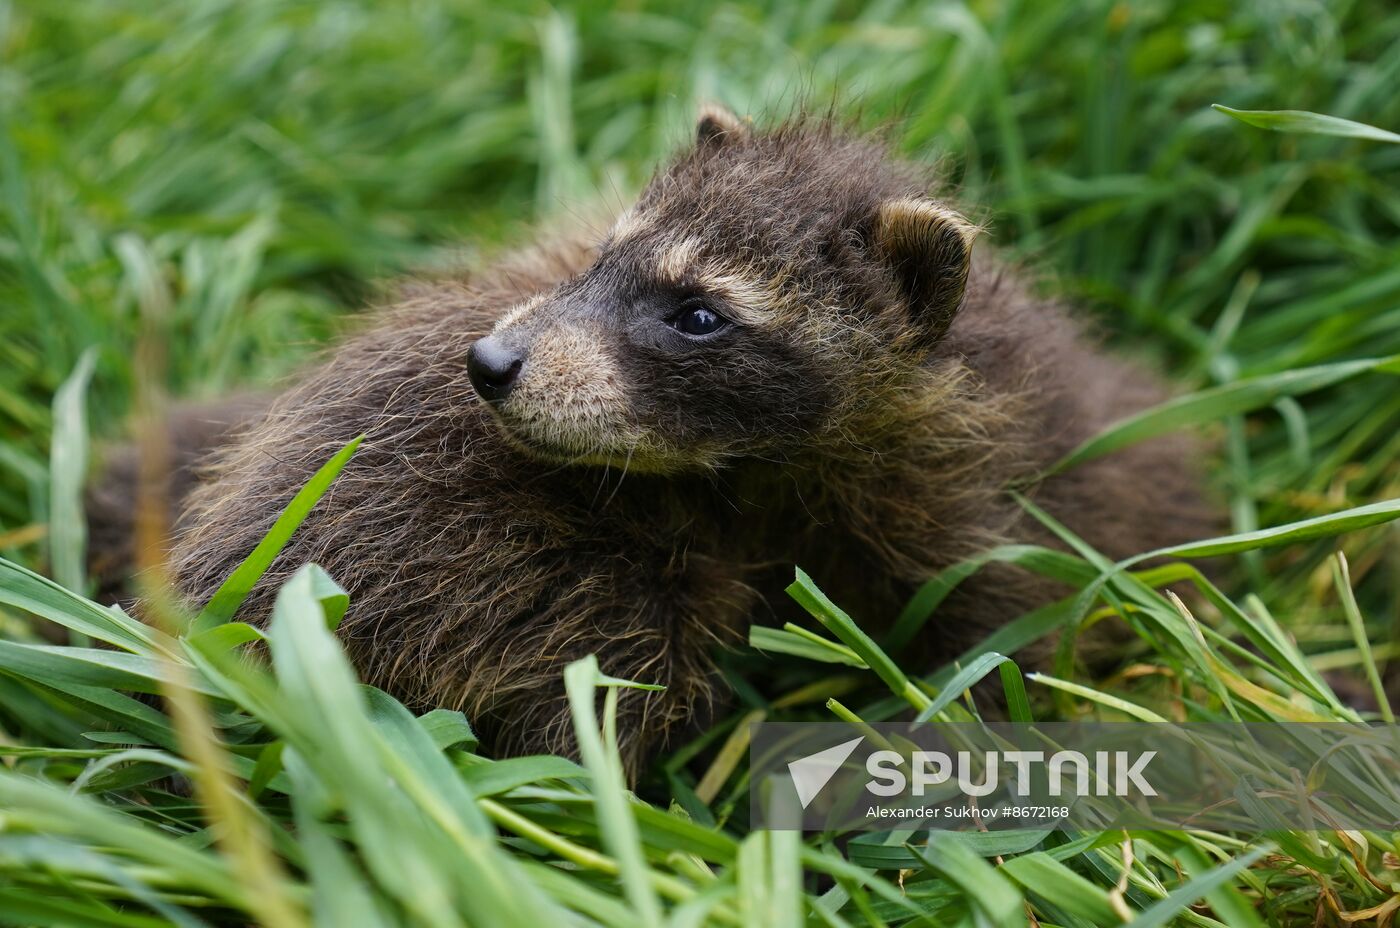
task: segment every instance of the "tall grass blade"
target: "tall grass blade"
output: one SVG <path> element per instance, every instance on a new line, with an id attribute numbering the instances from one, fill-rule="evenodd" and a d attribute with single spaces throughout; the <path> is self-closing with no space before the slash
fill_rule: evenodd
<path id="1" fill-rule="evenodd" d="M 1319 113 L 1295 110 L 1241 110 L 1218 104 L 1211 104 L 1214 109 L 1247 124 L 1272 131 L 1327 135 L 1393 143 L 1400 143 L 1400 134 L 1381 129 L 1367 124 Z"/>
<path id="2" fill-rule="evenodd" d="M 360 435 L 325 463 L 288 504 L 267 534 L 214 594 L 191 624 L 189 634 L 196 635 L 231 620 L 256 584 L 355 453 L 364 437 Z"/>
<path id="3" fill-rule="evenodd" d="M 86 524 L 82 498 L 88 462 L 88 430 L 86 410 L 86 395 L 96 362 L 96 348 L 89 348 L 82 355 L 73 372 L 56 393 L 53 406 L 54 425 L 50 458 L 49 550 L 52 576 L 60 585 L 80 594 L 86 591 L 85 564 Z"/>

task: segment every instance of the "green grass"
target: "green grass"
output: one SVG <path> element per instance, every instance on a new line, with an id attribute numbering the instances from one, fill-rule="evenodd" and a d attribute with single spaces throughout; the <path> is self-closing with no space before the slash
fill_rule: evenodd
<path id="1" fill-rule="evenodd" d="M 1400 131 L 1400 13 L 1389 3 L 842 3 L 505 5 L 476 2 L 0 2 L 0 607 L 0 924 L 127 925 L 787 924 L 1086 925 L 1314 925 L 1387 917 L 1400 890 L 1396 834 L 1049 834 L 1021 844 L 922 834 L 799 837 L 748 830 L 744 721 L 887 717 L 901 710 L 963 716 L 965 687 L 994 674 L 1020 718 L 1357 719 L 1323 673 L 1343 668 L 1366 694 L 1400 654 L 1400 560 L 1393 523 L 1400 484 L 1400 146 L 1347 122 Z M 717 98 L 758 117 L 834 96 L 866 125 L 886 125 L 906 155 L 943 160 L 1002 248 L 1046 270 L 1045 288 L 1089 306 L 1121 347 L 1176 375 L 1187 395 L 1084 446 L 1081 459 L 1171 426 L 1203 427 L 1219 438 L 1218 485 L 1234 522 L 1231 538 L 1184 549 L 1163 563 L 1110 565 L 1067 539 L 1069 554 L 1019 546 L 989 554 L 1062 578 L 1077 594 L 1012 622 L 954 667 L 901 667 L 898 640 L 938 621 L 937 603 L 968 567 L 932 580 L 878 643 L 806 584 L 792 591 L 814 614 L 810 627 L 754 630 L 755 649 L 726 660 L 738 704 L 706 734 L 661 759 L 632 800 L 623 790 L 606 718 L 614 685 L 584 663 L 567 674 L 583 766 L 556 757 L 497 761 L 478 754 L 468 720 L 442 711 L 415 719 L 383 694 L 359 687 L 328 629 L 345 607 L 331 580 L 311 569 L 287 583 L 266 636 L 266 669 L 230 659 L 237 646 L 263 633 L 228 620 L 261 561 L 251 560 L 187 636 L 150 628 L 85 601 L 76 515 L 87 441 L 118 434 L 132 402 L 136 335 L 145 325 L 168 343 L 170 391 L 205 396 L 286 375 L 397 273 L 459 267 L 560 214 L 624 196 L 687 134 L 696 99 Z M 1099 621 L 1130 623 L 1139 641 L 1117 672 L 1097 680 L 1075 672 L 1067 646 L 1038 674 L 999 657 L 1059 629 Z M 1220 590 L 1180 558 L 1205 555 L 1226 568 Z M 1158 592 L 1167 583 L 1199 587 L 1192 614 Z M 130 694 L 155 692 L 174 667 L 179 682 L 166 709 Z M 170 788 L 173 771 L 199 784 L 193 797 Z M 71 634 L 65 647 L 40 636 L 56 624 Z"/>

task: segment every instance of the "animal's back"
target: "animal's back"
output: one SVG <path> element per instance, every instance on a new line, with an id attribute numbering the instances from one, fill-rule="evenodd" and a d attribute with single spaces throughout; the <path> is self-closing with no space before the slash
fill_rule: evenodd
<path id="1" fill-rule="evenodd" d="M 959 354 L 996 392 L 1022 395 L 1020 438 L 1037 474 L 1043 474 L 1070 452 L 1112 424 L 1169 399 L 1170 388 L 1141 361 L 1107 349 L 1086 320 L 1055 299 L 1035 295 L 1025 280 L 990 263 L 974 271 L 967 306 L 955 321 L 941 350 Z M 1198 436 L 1176 431 L 1082 463 L 1029 487 L 1026 494 L 1109 558 L 1121 558 L 1208 535 L 1220 526 L 1219 512 L 1207 500 L 1200 464 L 1208 458 L 1208 447 Z"/>

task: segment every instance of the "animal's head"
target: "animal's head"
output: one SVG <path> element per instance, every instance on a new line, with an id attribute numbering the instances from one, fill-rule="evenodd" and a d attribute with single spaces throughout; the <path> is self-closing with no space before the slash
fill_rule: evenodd
<path id="1" fill-rule="evenodd" d="M 785 460 L 829 440 L 854 413 L 876 407 L 901 378 L 908 378 L 947 330 L 962 300 L 976 227 L 927 194 L 927 183 L 915 169 L 889 159 L 877 143 L 841 136 L 825 124 L 798 124 L 761 135 L 724 110 L 706 109 L 699 120 L 695 146 L 652 180 L 635 205 L 616 221 L 587 271 L 510 311 L 470 352 L 471 379 L 515 442 L 543 457 L 664 472 L 714 467 L 744 455 Z"/>

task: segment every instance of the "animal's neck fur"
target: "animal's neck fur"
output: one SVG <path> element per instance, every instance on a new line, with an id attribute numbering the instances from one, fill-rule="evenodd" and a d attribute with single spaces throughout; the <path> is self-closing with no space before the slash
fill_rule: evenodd
<path id="1" fill-rule="evenodd" d="M 1017 397 L 995 394 L 961 363 L 947 361 L 920 370 L 862 406 L 847 411 L 802 454 L 781 461 L 756 456 L 735 460 L 708 476 L 633 476 L 624 478 L 616 496 L 601 495 L 600 505 L 645 505 L 655 518 L 673 526 L 678 555 L 696 551 L 757 568 L 799 565 L 820 579 L 863 572 L 872 584 L 874 574 L 899 584 L 911 584 L 1002 539 L 1016 514 L 1015 506 L 997 501 L 1008 482 L 1028 474 L 1029 468 L 1015 434 Z"/>

